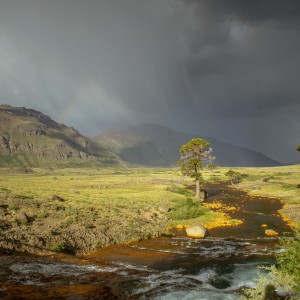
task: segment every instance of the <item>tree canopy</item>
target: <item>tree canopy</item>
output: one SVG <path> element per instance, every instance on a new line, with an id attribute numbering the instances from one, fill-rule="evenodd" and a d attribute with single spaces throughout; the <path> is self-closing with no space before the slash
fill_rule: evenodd
<path id="1" fill-rule="evenodd" d="M 199 197 L 199 192 L 200 188 L 198 183 L 203 180 L 201 170 L 211 164 L 215 158 L 211 154 L 213 149 L 208 146 L 210 146 L 209 142 L 205 141 L 206 140 L 200 138 L 196 138 L 191 140 L 180 148 L 180 156 L 179 165 L 181 165 L 181 170 L 182 174 L 194 178 L 197 184 L 196 193 L 196 197 Z"/>
<path id="2" fill-rule="evenodd" d="M 224 174 L 229 177 L 231 181 L 231 184 L 233 184 L 233 181 L 236 180 L 240 180 L 242 178 L 242 174 L 241 174 L 238 172 L 231 169 Z"/>

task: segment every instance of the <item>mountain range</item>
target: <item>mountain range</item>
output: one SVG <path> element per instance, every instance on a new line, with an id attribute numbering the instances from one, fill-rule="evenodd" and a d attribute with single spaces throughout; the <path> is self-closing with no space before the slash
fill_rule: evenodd
<path id="1" fill-rule="evenodd" d="M 159 125 L 149 124 L 143 124 L 124 130 L 108 130 L 91 139 L 98 144 L 115 153 L 123 160 L 130 163 L 139 165 L 160 166 L 172 166 L 176 164 L 179 159 L 179 150 L 181 146 L 193 138 L 200 137 L 208 141 L 213 149 L 213 154 L 216 158 L 215 163 L 220 166 L 247 166 L 251 167 L 274 166 L 280 165 L 280 163 L 256 151 L 240 147 L 220 141 L 211 137 L 206 136 L 199 134 L 189 134 L 172 130 L 172 129 Z"/>
<path id="2" fill-rule="evenodd" d="M 150 166 L 175 166 L 179 158 L 179 147 L 194 137 L 200 137 L 210 142 L 213 149 L 213 153 L 216 157 L 216 164 L 220 166 L 274 166 L 281 164 L 258 152 L 233 145 L 199 134 L 189 134 L 176 131 L 160 125 L 150 124 L 143 124 L 124 130 L 111 129 L 101 133 L 93 138 L 89 138 L 82 135 L 75 129 L 56 122 L 49 117 L 35 110 L 22 107 L 14 107 L 7 105 L 0 105 L 0 166 L 20 165 L 26 166 L 116 166 L 124 164 Z"/>

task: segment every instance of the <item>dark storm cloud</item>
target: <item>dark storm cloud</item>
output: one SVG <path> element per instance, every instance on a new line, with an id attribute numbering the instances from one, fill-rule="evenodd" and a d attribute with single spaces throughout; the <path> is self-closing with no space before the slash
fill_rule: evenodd
<path id="1" fill-rule="evenodd" d="M 272 21 L 288 23 L 299 22 L 300 10 L 300 4 L 298 0 L 288 0 L 284 1 L 280 0 L 228 0 L 224 1 L 216 0 L 185 0 L 184 2 L 188 5 L 192 4 L 196 6 L 196 12 L 201 14 L 202 12 L 208 15 L 220 18 L 224 20 L 231 18 L 235 18 L 244 22 L 261 22 Z"/>
<path id="2" fill-rule="evenodd" d="M 294 146 L 300 138 L 300 124 L 299 120 L 300 110 L 300 92 L 298 80 L 300 73 L 300 61 L 299 57 L 300 45 L 300 1 L 232 1 L 202 0 L 204 1 L 183 1 L 189 8 L 193 7 L 194 30 L 190 30 L 186 36 L 186 42 L 191 55 L 187 57 L 187 72 L 191 86 L 198 98 L 197 102 L 208 116 L 203 116 L 206 127 L 213 128 L 210 133 L 221 138 L 225 135 L 234 143 L 243 140 L 243 144 L 252 147 L 256 147 L 272 155 L 272 148 L 280 138 L 286 141 L 276 146 L 277 150 L 273 152 L 273 157 L 287 161 L 299 160 L 294 152 Z"/>
<path id="3" fill-rule="evenodd" d="M 230 106 L 230 102 L 251 103 L 250 109 L 243 111 L 238 108 L 237 113 L 259 114 L 264 113 L 264 108 L 272 109 L 278 106 L 297 103 L 299 98 L 299 87 L 296 79 L 299 74 L 300 59 L 298 54 L 300 47 L 299 31 L 300 25 L 300 2 L 292 1 L 210 1 L 187 1 L 190 5 L 194 5 L 194 16 L 197 20 L 197 27 L 204 30 L 195 30 L 193 34 L 188 37 L 188 43 L 192 55 L 187 60 L 187 71 L 191 80 L 201 91 L 205 91 L 205 86 L 213 81 L 222 90 L 231 91 L 231 97 L 226 97 L 226 102 L 229 112 L 235 113 Z M 223 102 L 212 92 L 210 104 L 212 102 L 216 113 L 220 107 L 223 115 L 225 108 L 214 104 Z M 246 22 L 255 23 L 252 27 Z M 208 90 L 203 94 L 209 94 Z M 215 39 L 206 39 L 212 37 Z"/>
<path id="4" fill-rule="evenodd" d="M 300 2 L 292 0 L 198 0 L 51 0 L 0 0 L 0 100 L 13 105 L 32 107 L 49 114 L 54 118 L 77 128 L 85 133 L 94 134 L 108 127 L 130 125 L 146 122 L 164 124 L 183 131 L 200 132 L 234 143 L 267 152 L 272 157 L 286 161 L 296 160 L 298 153 L 294 153 L 294 144 L 299 144 L 300 87 L 298 83 L 300 75 Z M 286 143 L 275 147 L 278 138 L 284 138 Z"/>

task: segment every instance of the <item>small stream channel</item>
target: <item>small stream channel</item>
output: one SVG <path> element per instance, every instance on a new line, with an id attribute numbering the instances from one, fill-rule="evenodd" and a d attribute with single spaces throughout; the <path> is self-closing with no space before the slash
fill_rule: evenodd
<path id="1" fill-rule="evenodd" d="M 207 202 L 217 201 L 238 208 L 230 213 L 235 218 L 243 220 L 243 224 L 235 227 L 222 228 L 211 230 L 205 239 L 199 240 L 186 238 L 184 231 L 178 231 L 176 237 L 170 238 L 163 237 L 122 245 L 111 246 L 85 256 L 79 257 L 60 255 L 53 257 L 39 257 L 27 255 L 0 255 L 1 268 L 0 273 L 0 299 L 72 299 L 76 300 L 87 299 L 225 299 L 238 299 L 241 288 L 246 286 L 251 287 L 256 286 L 254 280 L 258 273 L 257 266 L 262 265 L 271 265 L 274 261 L 274 255 L 277 238 L 265 236 L 264 229 L 261 225 L 266 224 L 281 235 L 291 230 L 278 214 L 278 209 L 282 208 L 282 203 L 277 199 L 257 197 L 251 197 L 244 192 L 232 188 L 223 184 L 218 184 L 207 187 L 209 195 Z"/>

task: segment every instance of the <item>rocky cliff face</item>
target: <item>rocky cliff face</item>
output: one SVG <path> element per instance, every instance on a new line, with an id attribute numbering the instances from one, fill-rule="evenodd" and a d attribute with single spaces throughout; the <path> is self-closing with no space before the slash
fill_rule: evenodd
<path id="1" fill-rule="evenodd" d="M 97 164 L 104 165 L 117 164 L 118 160 L 116 156 L 96 144 L 87 138 L 81 135 L 78 131 L 73 128 L 56 122 L 49 117 L 35 110 L 24 108 L 18 108 L 7 105 L 0 105 L 0 165 L 8 165 L 12 164 L 37 166 L 47 164 L 53 164 L 57 165 L 62 164 Z"/>

